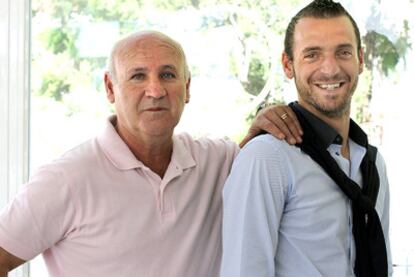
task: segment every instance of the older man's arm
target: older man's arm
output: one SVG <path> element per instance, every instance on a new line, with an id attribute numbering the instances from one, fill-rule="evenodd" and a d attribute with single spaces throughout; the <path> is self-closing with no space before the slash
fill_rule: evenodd
<path id="1" fill-rule="evenodd" d="M 263 109 L 259 111 L 254 120 L 246 136 L 239 145 L 242 147 L 250 140 L 261 133 L 266 132 L 272 135 L 281 140 L 286 140 L 290 144 L 294 144 L 302 142 L 301 137 L 303 132 L 295 114 L 288 105 L 273 105 Z"/>
<path id="2" fill-rule="evenodd" d="M 26 262 L 25 261 L 11 254 L 2 248 L 0 246 L 0 277 L 7 277 L 9 272 L 19 266 Z"/>

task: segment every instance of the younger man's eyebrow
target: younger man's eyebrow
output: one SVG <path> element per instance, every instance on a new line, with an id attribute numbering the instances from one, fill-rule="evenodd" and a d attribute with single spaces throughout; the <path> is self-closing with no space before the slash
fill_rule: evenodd
<path id="1" fill-rule="evenodd" d="M 317 46 L 310 46 L 312 47 L 307 47 L 302 50 L 301 52 L 304 53 L 312 51 L 317 51 L 321 50 L 321 47 Z"/>
<path id="2" fill-rule="evenodd" d="M 349 43 L 346 43 L 338 45 L 338 48 L 351 48 L 355 47 L 351 44 Z"/>

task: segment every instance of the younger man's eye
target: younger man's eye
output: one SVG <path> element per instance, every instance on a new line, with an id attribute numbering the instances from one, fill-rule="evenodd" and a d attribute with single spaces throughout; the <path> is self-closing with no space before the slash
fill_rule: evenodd
<path id="1" fill-rule="evenodd" d="M 317 53 L 311 52 L 312 53 L 308 53 L 304 55 L 304 58 L 308 60 L 312 60 L 316 58 L 317 58 Z"/>
<path id="2" fill-rule="evenodd" d="M 339 53 L 340 56 L 343 57 L 350 57 L 352 56 L 352 52 L 348 50 L 341 50 Z"/>

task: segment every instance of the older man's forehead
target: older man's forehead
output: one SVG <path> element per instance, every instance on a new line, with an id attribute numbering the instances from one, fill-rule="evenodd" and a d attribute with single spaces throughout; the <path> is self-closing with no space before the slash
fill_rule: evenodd
<path id="1" fill-rule="evenodd" d="M 177 64 L 177 66 L 184 62 L 183 58 L 178 49 L 170 44 L 164 41 L 160 40 L 138 40 L 131 43 L 122 48 L 118 54 L 118 62 L 122 63 L 129 62 L 143 62 L 141 63 L 158 61 L 158 62 L 166 64 Z"/>
<path id="2" fill-rule="evenodd" d="M 142 64 L 137 63 L 139 64 L 132 64 L 129 66 L 125 66 L 125 71 L 128 75 L 136 73 L 148 73 L 152 69 L 150 65 L 140 63 Z M 175 65 L 171 64 L 162 64 L 156 67 L 157 72 L 158 71 L 166 71 L 166 70 L 175 72 L 179 72 L 180 68 L 177 68 Z"/>

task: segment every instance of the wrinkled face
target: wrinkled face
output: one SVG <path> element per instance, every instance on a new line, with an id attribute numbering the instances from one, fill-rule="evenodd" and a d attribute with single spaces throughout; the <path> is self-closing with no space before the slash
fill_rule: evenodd
<path id="1" fill-rule="evenodd" d="M 185 78 L 184 69 L 184 60 L 176 49 L 170 44 L 155 36 L 145 36 L 140 38 L 135 38 L 125 44 L 115 56 L 114 62 L 116 78 L 111 78 L 107 73 L 105 80 L 107 95 L 110 102 L 115 104 L 117 119 L 117 127 L 120 132 L 126 132 L 132 135 L 149 135 L 154 136 L 171 135 L 181 116 L 184 106 L 189 100 L 189 90 L 190 80 Z"/>
<path id="2" fill-rule="evenodd" d="M 294 78 L 297 89 L 300 104 L 318 116 L 325 116 L 331 118 L 339 118 L 343 116 L 349 116 L 350 106 L 352 95 L 356 88 L 358 80 L 358 75 L 363 71 L 363 55 L 362 50 L 358 53 L 357 46 L 357 42 L 353 28 L 349 19 L 343 16 L 326 19 L 314 18 L 306 17 L 299 20 L 295 29 L 293 47 L 293 61 L 289 60 L 285 52 L 282 57 L 282 61 L 285 73 L 288 78 Z"/>

